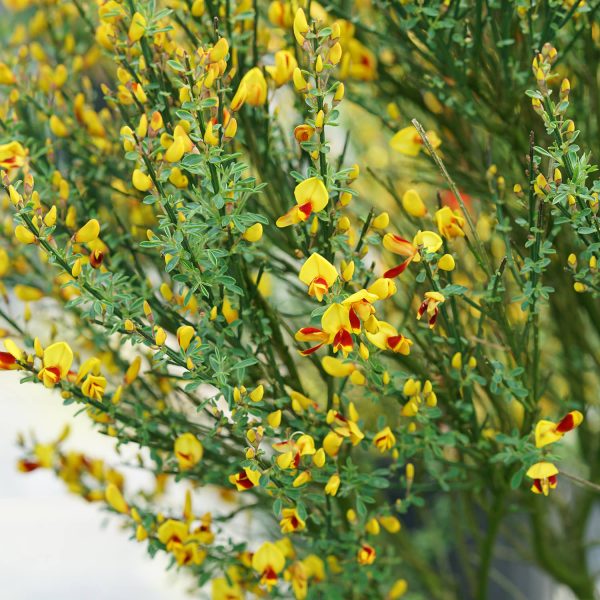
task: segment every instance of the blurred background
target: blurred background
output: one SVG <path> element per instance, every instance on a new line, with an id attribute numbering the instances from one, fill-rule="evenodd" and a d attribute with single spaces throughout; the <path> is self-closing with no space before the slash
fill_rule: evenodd
<path id="1" fill-rule="evenodd" d="M 40 469 L 30 474 L 17 472 L 18 449 L 15 442 L 18 432 L 34 431 L 41 442 L 56 439 L 67 421 L 71 427 L 71 434 L 66 444 L 69 449 L 76 449 L 116 465 L 123 459 L 116 454 L 112 440 L 95 432 L 89 419 L 83 415 L 73 419 L 77 407 L 63 406 L 60 396 L 39 385 L 20 385 L 18 373 L 2 372 L 0 382 L 0 528 L 3 540 L 0 546 L 0 565 L 1 597 L 10 600 L 62 599 L 119 600 L 127 598 L 143 598 L 147 600 L 178 600 L 189 597 L 186 593 L 187 579 L 173 571 L 166 572 L 167 561 L 160 554 L 153 560 L 148 557 L 145 546 L 128 539 L 128 533 L 119 529 L 117 518 L 110 518 L 95 505 L 89 504 L 69 493 L 61 480 L 48 470 Z M 128 469 L 127 480 L 134 485 L 146 484 L 147 474 Z"/>

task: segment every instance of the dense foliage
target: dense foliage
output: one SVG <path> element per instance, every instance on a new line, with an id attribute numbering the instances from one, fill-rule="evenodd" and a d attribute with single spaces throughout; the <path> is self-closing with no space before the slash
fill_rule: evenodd
<path id="1" fill-rule="evenodd" d="M 598 427 L 600 186 L 594 163 L 600 149 L 600 3 L 550 0 L 370 0 L 318 2 L 229 0 L 68 0 L 5 0 L 0 76 L 0 165 L 4 189 L 0 257 L 2 338 L 0 369 L 20 371 L 23 380 L 58 390 L 67 404 L 77 403 L 103 434 L 139 448 L 139 465 L 157 478 L 153 493 L 128 487 L 121 470 L 68 448 L 67 431 L 54 441 L 21 438 L 23 471 L 52 468 L 74 494 L 106 505 L 151 555 L 162 551 L 213 600 L 248 598 L 487 598 L 493 583 L 506 598 L 523 595 L 493 564 L 500 545 L 588 600 L 594 597 L 594 575 L 587 566 L 588 527 L 600 478 Z M 181 488 L 182 505 L 166 508 L 161 497 L 167 485 Z"/>

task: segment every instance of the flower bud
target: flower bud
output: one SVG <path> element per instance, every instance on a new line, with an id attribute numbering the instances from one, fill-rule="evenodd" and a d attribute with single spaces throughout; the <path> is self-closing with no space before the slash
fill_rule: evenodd
<path id="1" fill-rule="evenodd" d="M 134 43 L 143 37 L 145 33 L 147 24 L 145 17 L 140 13 L 136 12 L 133 16 L 128 32 L 128 38 L 130 43 Z"/>
<path id="2" fill-rule="evenodd" d="M 55 205 L 53 205 L 44 217 L 43 222 L 44 220 L 44 224 L 48 227 L 52 227 L 55 225 L 57 218 L 57 210 Z"/>
<path id="3" fill-rule="evenodd" d="M 132 183 L 134 187 L 138 190 L 142 192 L 147 192 L 151 188 L 153 183 L 151 177 L 144 173 L 139 169 L 135 169 L 132 175 Z"/>
<path id="4" fill-rule="evenodd" d="M 22 225 L 17 225 L 14 232 L 16 238 L 20 243 L 27 244 L 33 244 L 36 240 L 36 236 L 28 229 Z"/>
<path id="5" fill-rule="evenodd" d="M 383 212 L 374 218 L 372 222 L 372 226 L 377 229 L 384 229 L 388 226 L 390 221 L 389 216 L 387 212 Z"/>
<path id="6" fill-rule="evenodd" d="M 299 92 L 304 92 L 308 89 L 308 85 L 304 77 L 300 68 L 296 67 L 293 73 L 293 81 L 295 89 Z"/>
<path id="7" fill-rule="evenodd" d="M 178 343 L 181 349 L 185 352 L 188 348 L 192 340 L 195 335 L 195 330 L 192 326 L 188 325 L 182 325 L 177 330 L 177 337 Z"/>
<path id="8" fill-rule="evenodd" d="M 100 225 L 97 219 L 91 219 L 73 235 L 72 240 L 77 243 L 88 243 L 93 241 L 97 239 L 99 235 L 100 231 Z"/>
<path id="9" fill-rule="evenodd" d="M 263 227 L 261 223 L 256 223 L 251 226 L 246 230 L 242 236 L 246 241 L 253 243 L 258 242 L 262 238 L 263 232 Z"/>

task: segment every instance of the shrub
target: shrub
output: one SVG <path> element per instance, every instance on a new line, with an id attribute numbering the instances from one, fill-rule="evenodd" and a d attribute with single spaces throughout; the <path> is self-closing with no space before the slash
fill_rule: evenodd
<path id="1" fill-rule="evenodd" d="M 600 236 L 596 168 L 574 122 L 597 144 L 600 127 L 597 5 L 569 2 L 392 1 L 303 3 L 213 0 L 41 2 L 10 0 L 0 70 L 0 165 L 4 189 L 0 272 L 5 300 L 0 310 L 5 326 L 0 368 L 20 371 L 23 380 L 58 390 L 67 404 L 77 403 L 103 434 L 140 449 L 140 463 L 158 482 L 154 494 L 128 489 L 118 468 L 64 448 L 67 430 L 53 443 L 22 438 L 21 471 L 52 468 L 74 494 L 106 505 L 151 553 L 164 552 L 216 600 L 261 596 L 276 598 L 400 598 L 487 598 L 498 539 L 585 599 L 593 598 L 594 579 L 586 564 L 586 530 L 594 504 L 600 462 L 597 431 Z M 187 491 L 184 505 L 165 509 L 161 497 L 167 482 Z M 252 533 L 244 537 L 236 526 L 242 513 L 252 514 Z M 209 513 L 200 508 L 214 492 L 222 499 Z M 494 581 L 515 597 L 514 586 L 499 574 Z"/>

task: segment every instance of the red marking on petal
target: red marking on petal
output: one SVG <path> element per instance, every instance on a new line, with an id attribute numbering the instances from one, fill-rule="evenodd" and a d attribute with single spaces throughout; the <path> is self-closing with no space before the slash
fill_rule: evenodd
<path id="1" fill-rule="evenodd" d="M 539 479 L 535 479 L 533 483 L 533 486 L 541 493 L 543 493 L 541 482 Z"/>
<path id="2" fill-rule="evenodd" d="M 404 337 L 400 334 L 395 336 L 391 336 L 387 338 L 387 343 L 391 350 L 395 349 L 398 345 L 400 345 Z"/>
<path id="3" fill-rule="evenodd" d="M 565 433 L 570 431 L 574 429 L 575 425 L 573 417 L 571 413 L 568 413 L 557 425 L 555 430 L 559 433 Z"/>
<path id="4" fill-rule="evenodd" d="M 45 367 L 45 371 L 50 373 L 52 376 L 53 381 L 56 383 L 60 381 L 61 377 L 60 371 L 59 367 L 53 366 L 49 367 Z"/>
<path id="5" fill-rule="evenodd" d="M 19 461 L 19 467 L 21 471 L 26 472 L 31 472 L 39 468 L 40 464 L 36 462 L 30 461 L 26 459 Z"/>
<path id="6" fill-rule="evenodd" d="M 410 263 L 412 259 L 409 259 L 385 272 L 383 275 L 384 278 L 392 279 L 403 273 L 404 271 Z"/>
<path id="7" fill-rule="evenodd" d="M 358 332 L 360 331 L 361 327 L 360 319 L 359 318 L 354 309 L 355 308 L 351 308 L 349 312 L 349 318 L 352 329 Z"/>
<path id="8" fill-rule="evenodd" d="M 11 354 L 7 352 L 0 352 L 0 369 L 4 370 L 8 370 L 12 368 L 16 363 L 16 358 Z"/>
<path id="9" fill-rule="evenodd" d="M 100 251 L 96 250 L 97 251 L 94 251 L 90 254 L 89 259 L 90 265 L 94 268 L 98 268 L 102 263 L 104 259 L 104 253 Z"/>
<path id="10" fill-rule="evenodd" d="M 322 330 L 317 328 L 311 327 L 300 328 L 299 332 L 303 334 L 304 335 L 310 335 L 316 333 L 322 333 Z"/>
<path id="11" fill-rule="evenodd" d="M 321 343 L 314 347 L 309 349 L 300 351 L 300 354 L 304 356 L 307 356 L 315 352 L 321 347 L 323 346 L 323 343 Z"/>
<path id="12" fill-rule="evenodd" d="M 313 209 L 312 204 L 310 201 L 302 205 L 298 206 L 298 210 L 304 215 L 304 220 L 308 219 Z"/>
<path id="13" fill-rule="evenodd" d="M 333 343 L 333 347 L 334 351 L 341 349 L 344 351 L 348 351 L 352 349 L 353 345 L 352 337 L 350 333 L 345 329 L 340 329 L 334 338 Z"/>
<path id="14" fill-rule="evenodd" d="M 432 316 L 430 317 L 429 322 L 429 327 L 432 328 L 435 326 L 439 312 L 437 308 L 436 308 Z"/>
<path id="15" fill-rule="evenodd" d="M 239 485 L 240 485 L 245 489 L 249 489 L 253 487 L 254 487 L 254 485 L 250 479 L 248 477 L 245 471 L 241 471 L 238 475 L 236 481 Z"/>

